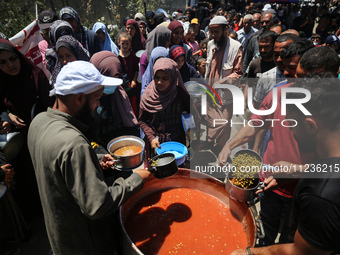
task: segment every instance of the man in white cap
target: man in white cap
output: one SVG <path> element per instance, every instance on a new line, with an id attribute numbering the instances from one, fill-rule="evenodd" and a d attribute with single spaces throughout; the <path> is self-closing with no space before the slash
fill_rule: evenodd
<path id="1" fill-rule="evenodd" d="M 119 245 L 118 241 L 119 237 L 114 214 L 118 207 L 122 204 L 132 195 L 141 189 L 144 181 L 149 177 L 150 173 L 144 169 L 135 170 L 127 179 L 117 178 L 112 185 L 106 185 L 102 170 L 111 168 L 113 164 L 111 155 L 105 155 L 100 163 L 87 137 L 89 126 L 93 121 L 92 114 L 99 105 L 99 100 L 103 93 L 104 86 L 117 86 L 123 83 L 121 79 L 103 76 L 92 64 L 84 61 L 75 61 L 63 67 L 57 78 L 54 89 L 50 92 L 50 96 L 57 96 L 53 108 L 48 108 L 47 112 L 41 113 L 32 121 L 28 135 L 28 146 L 35 170 L 49 241 L 54 254 L 76 254 L 80 255 L 97 254 L 121 254 L 118 249 Z"/>
<path id="2" fill-rule="evenodd" d="M 212 40 L 208 41 L 207 52 L 207 59 L 205 79 L 213 86 L 217 82 L 222 79 L 229 79 L 228 83 L 230 84 L 230 79 L 236 79 L 242 77 L 242 45 L 237 41 L 228 37 L 228 24 L 226 18 L 222 16 L 216 16 L 211 21 L 208 28 Z M 214 127 L 213 123 L 209 121 L 215 119 L 225 119 L 230 120 L 231 117 L 229 105 L 225 104 L 220 108 L 208 107 L 207 117 L 208 116 L 208 142 L 212 142 L 217 141 L 217 145 L 214 146 L 218 151 L 224 145 L 229 138 L 230 134 L 230 125 L 221 125 Z M 224 102 L 223 97 L 221 102 Z"/>

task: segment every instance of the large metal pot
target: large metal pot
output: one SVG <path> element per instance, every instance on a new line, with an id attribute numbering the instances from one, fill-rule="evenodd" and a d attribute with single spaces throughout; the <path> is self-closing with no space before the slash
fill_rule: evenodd
<path id="1" fill-rule="evenodd" d="M 115 168 L 119 170 L 130 170 L 134 169 L 138 167 L 143 163 L 144 157 L 145 144 L 143 140 L 138 137 L 134 136 L 120 136 L 110 141 L 107 146 L 107 149 L 115 159 Z M 114 154 L 115 151 L 120 148 L 125 146 L 129 146 L 134 145 L 139 147 L 142 148 L 142 152 L 129 156 L 119 156 Z"/>
<path id="2" fill-rule="evenodd" d="M 246 203 L 241 203 L 230 198 L 225 190 L 223 182 L 220 181 L 208 175 L 190 170 L 186 169 L 178 169 L 177 173 L 165 179 L 157 179 L 153 178 L 144 184 L 143 189 L 130 198 L 126 203 L 121 206 L 119 212 L 120 222 L 123 234 L 121 242 L 123 246 L 122 254 L 132 255 L 133 254 L 143 254 L 131 240 L 126 231 L 124 226 L 124 222 L 129 213 L 136 204 L 139 201 L 145 197 L 155 192 L 172 188 L 189 188 L 198 190 L 215 197 L 225 204 L 230 208 L 232 213 L 240 222 L 247 236 L 248 246 L 252 247 L 255 245 L 257 234 L 257 224 L 255 219 L 253 213 Z"/>
<path id="3" fill-rule="evenodd" d="M 233 170 L 232 165 L 231 163 L 231 167 L 228 168 L 232 171 L 229 171 L 226 177 L 225 183 L 225 187 L 226 191 L 231 198 L 240 202 L 247 202 L 251 205 L 259 201 L 259 200 L 255 192 L 260 189 L 263 188 L 264 183 L 260 181 L 259 175 L 257 172 L 255 175 L 255 182 L 250 188 L 246 189 L 239 187 L 235 185 L 231 182 Z M 262 158 L 259 154 L 252 150 L 248 149 L 243 149 L 235 153 L 234 157 L 239 154 L 246 153 L 256 157 L 261 163 L 262 168 L 264 166 L 269 170 L 270 170 L 274 167 L 267 166 L 269 165 L 262 164 Z M 260 171 L 260 169 L 257 170 Z"/>

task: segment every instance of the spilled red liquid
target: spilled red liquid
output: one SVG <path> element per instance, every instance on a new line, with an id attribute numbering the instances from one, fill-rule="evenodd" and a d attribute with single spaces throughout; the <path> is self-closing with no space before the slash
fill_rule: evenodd
<path id="1" fill-rule="evenodd" d="M 218 254 L 222 253 L 229 254 L 236 249 L 241 248 L 245 249 L 248 245 L 247 238 L 241 224 L 231 213 L 230 209 L 226 205 L 216 198 L 200 191 L 186 188 L 177 188 L 151 194 L 144 198 L 136 204 L 127 217 L 124 224 L 126 230 L 131 239 L 142 252 L 147 255 L 154 254 Z"/>

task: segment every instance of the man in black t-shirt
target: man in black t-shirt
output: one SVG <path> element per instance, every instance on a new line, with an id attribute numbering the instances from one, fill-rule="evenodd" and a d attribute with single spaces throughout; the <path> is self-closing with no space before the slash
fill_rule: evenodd
<path id="1" fill-rule="evenodd" d="M 282 255 L 289 254 L 309 255 L 314 254 L 334 254 L 340 252 L 340 198 L 339 200 L 340 189 L 340 111 L 336 110 L 340 108 L 340 81 L 337 79 L 307 79 L 299 80 L 295 87 L 306 89 L 311 93 L 311 99 L 302 105 L 312 115 L 306 115 L 298 108 L 294 105 L 288 105 L 286 119 L 287 121 L 296 120 L 298 124 L 292 123 L 290 125 L 296 127 L 291 128 L 299 147 L 299 151 L 306 153 L 316 151 L 318 155 L 319 160 L 308 165 L 304 171 L 303 176 L 295 191 L 293 201 L 293 215 L 297 228 L 293 243 L 288 244 L 276 245 L 260 248 L 247 248 L 246 251 L 240 249 L 233 252 L 232 255 L 249 254 L 255 255 L 278 254 Z M 301 98 L 301 94 L 295 93 L 289 97 L 294 99 Z M 323 74 L 325 78 L 328 75 Z"/>
<path id="2" fill-rule="evenodd" d="M 275 64 L 273 58 L 274 48 L 274 44 L 277 37 L 276 33 L 272 31 L 266 30 L 259 35 L 258 40 L 259 47 L 260 57 L 251 61 L 247 75 L 247 78 L 257 78 L 261 77 L 262 73 L 263 73 L 275 67 Z M 252 79 L 248 81 L 248 86 L 252 87 L 256 85 L 257 81 L 257 79 Z"/>

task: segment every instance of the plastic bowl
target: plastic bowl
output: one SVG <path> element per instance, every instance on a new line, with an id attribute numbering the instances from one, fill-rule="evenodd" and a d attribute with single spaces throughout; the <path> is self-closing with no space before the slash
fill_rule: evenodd
<path id="1" fill-rule="evenodd" d="M 166 153 L 170 153 L 174 154 L 176 159 L 177 165 L 180 165 L 184 163 L 188 151 L 186 147 L 186 146 L 178 142 L 165 142 L 160 145 L 161 147 L 156 149 L 156 151 L 158 155 Z"/>

